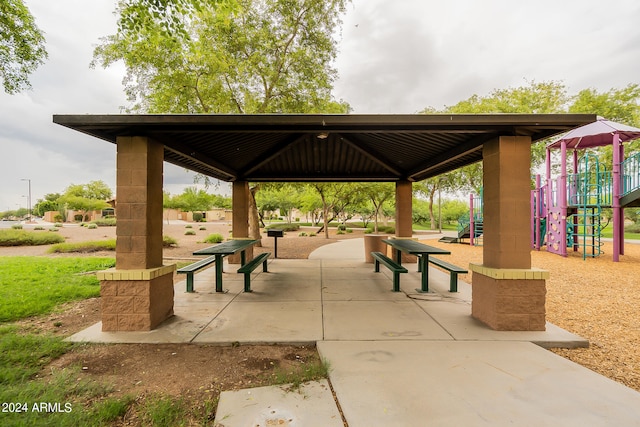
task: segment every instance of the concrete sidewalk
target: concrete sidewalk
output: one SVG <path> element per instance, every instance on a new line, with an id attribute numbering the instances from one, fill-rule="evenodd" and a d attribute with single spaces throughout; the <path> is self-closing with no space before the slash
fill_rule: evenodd
<path id="1" fill-rule="evenodd" d="M 391 292 L 392 280 L 386 269 L 379 273 L 373 273 L 373 265 L 364 263 L 364 245 L 362 239 L 350 239 L 322 247 L 306 260 L 270 260 L 268 274 L 257 270 L 252 279 L 252 293 L 243 293 L 243 276 L 235 273 L 236 266 L 225 265 L 224 284 L 227 294 L 215 293 L 213 282 L 214 270 L 209 269 L 195 276 L 195 293 L 186 293 L 184 281 L 175 285 L 175 316 L 156 330 L 148 332 L 102 333 L 98 324 L 71 337 L 73 341 L 110 342 L 168 342 L 229 344 L 234 343 L 317 343 L 319 353 L 331 364 L 330 381 L 349 426 L 500 425 L 640 425 L 640 394 L 539 347 L 576 347 L 588 345 L 587 341 L 551 324 L 542 332 L 495 332 L 471 317 L 471 287 L 462 281 L 456 294 L 448 293 L 449 275 L 435 269 L 430 270 L 430 294 L 420 294 L 414 290 L 420 287 L 420 276 L 415 265 L 408 265 L 409 273 L 401 275 L 401 292 Z M 225 420 L 216 419 L 220 426 L 265 425 L 274 420 L 290 425 L 308 425 L 309 413 L 299 401 L 276 387 L 268 390 L 223 394 L 218 412 Z M 335 405 L 329 389 L 311 385 L 303 394 L 323 407 Z M 319 425 L 336 425 L 335 412 L 329 408 Z"/>

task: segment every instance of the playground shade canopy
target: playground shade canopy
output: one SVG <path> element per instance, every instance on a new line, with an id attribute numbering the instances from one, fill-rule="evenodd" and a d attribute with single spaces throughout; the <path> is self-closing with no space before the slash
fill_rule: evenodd
<path id="1" fill-rule="evenodd" d="M 529 136 L 534 142 L 594 121 L 597 116 L 589 114 L 545 114 L 417 115 L 303 115 L 268 114 L 264 115 L 54 115 L 53 122 L 113 143 L 121 136 L 137 136 L 148 137 L 164 145 L 164 161 L 225 181 L 397 181 L 401 180 L 418 181 L 482 160 L 482 144 L 500 136 Z"/>
<path id="2" fill-rule="evenodd" d="M 640 129 L 630 126 L 610 121 L 603 118 L 599 118 L 594 122 L 572 130 L 561 137 L 557 140 L 548 145 L 548 148 L 560 148 L 563 141 L 565 141 L 567 148 L 586 148 L 604 146 L 612 144 L 612 138 L 614 134 L 618 134 L 621 143 L 640 138 Z"/>

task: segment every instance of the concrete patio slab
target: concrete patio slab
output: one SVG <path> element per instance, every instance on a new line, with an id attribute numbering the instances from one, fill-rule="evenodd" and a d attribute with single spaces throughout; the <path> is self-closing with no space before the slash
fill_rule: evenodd
<path id="1" fill-rule="evenodd" d="M 452 340 L 451 336 L 429 316 L 411 301 L 325 301 L 323 305 L 324 329 L 325 340 L 425 340 Z"/>
<path id="2" fill-rule="evenodd" d="M 192 342 L 228 344 L 237 342 L 244 343 L 311 343 L 323 339 L 322 326 L 322 305 L 320 301 L 264 302 L 234 302 L 216 317 L 196 336 Z"/>
<path id="3" fill-rule="evenodd" d="M 495 331 L 471 316 L 471 304 L 452 296 L 435 293 L 433 294 L 421 294 L 411 295 L 419 306 L 450 334 L 455 340 L 464 341 L 522 341 L 531 342 L 545 348 L 576 348 L 589 346 L 589 341 L 547 322 L 545 331 Z"/>
<path id="4" fill-rule="evenodd" d="M 221 427 L 267 427 L 271 426 L 340 427 L 344 425 L 327 381 L 323 380 L 308 383 L 301 386 L 299 390 L 289 390 L 287 386 L 263 387 L 233 391 L 222 392 L 216 413 L 215 425 Z"/>
<path id="5" fill-rule="evenodd" d="M 348 278 L 340 280 L 324 280 L 322 288 L 322 297 L 324 301 L 407 301 L 406 295 L 401 292 L 391 292 L 391 280 L 384 275 L 379 275 L 372 279 L 350 279 Z"/>
<path id="6" fill-rule="evenodd" d="M 145 343 L 149 344 L 168 343 L 189 343 L 210 321 L 211 317 L 198 316 L 192 315 L 188 317 L 177 315 L 165 321 L 156 329 L 150 331 L 120 332 L 102 332 L 102 322 L 99 322 L 84 330 L 77 333 L 66 339 L 67 341 L 74 342 L 111 343 Z"/>
<path id="7" fill-rule="evenodd" d="M 401 426 L 405 427 L 440 426 L 503 426 L 507 425 L 530 426 L 640 426 L 640 393 L 628 388 L 530 343 L 517 342 L 395 341 L 358 342 L 352 341 L 335 342 L 326 341 L 317 343 L 319 352 L 331 364 L 330 379 L 349 427 Z"/>

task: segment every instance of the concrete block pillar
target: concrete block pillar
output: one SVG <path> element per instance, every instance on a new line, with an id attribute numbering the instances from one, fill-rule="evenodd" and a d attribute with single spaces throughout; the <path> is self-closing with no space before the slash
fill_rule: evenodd
<path id="1" fill-rule="evenodd" d="M 117 227 L 116 268 L 126 270 L 162 267 L 162 229 L 163 195 L 162 191 L 163 181 L 163 145 L 142 137 L 117 137 L 117 178 L 116 207 Z"/>
<path id="2" fill-rule="evenodd" d="M 248 182 L 244 181 L 234 181 L 232 185 L 232 233 L 233 239 L 249 239 L 249 199 L 250 195 Z M 229 264 L 240 264 L 240 254 L 236 254 L 228 257 Z M 246 249 L 246 261 L 253 259 L 253 247 Z"/>
<path id="3" fill-rule="evenodd" d="M 403 180 L 396 182 L 396 222 L 395 226 L 396 232 L 396 237 L 401 238 L 411 238 L 413 233 L 412 230 L 412 184 L 410 181 Z"/>
<path id="4" fill-rule="evenodd" d="M 145 137 L 118 137 L 117 144 L 116 237 L 116 268 L 100 273 L 102 305 L 102 331 L 136 331 L 153 329 L 173 314 L 173 273 L 175 265 L 163 266 L 162 251 L 162 206 L 163 164 L 164 146 Z"/>
<path id="5" fill-rule="evenodd" d="M 395 224 L 395 237 L 398 239 L 411 239 L 413 234 L 412 225 L 412 182 L 405 180 L 396 181 L 396 188 L 395 199 L 396 203 Z M 402 262 L 417 262 L 417 256 L 402 253 Z M 387 249 L 387 255 L 394 258 L 392 247 L 388 246 Z"/>
<path id="6" fill-rule="evenodd" d="M 485 143 L 483 150 L 484 219 L 483 265 L 469 265 L 473 272 L 472 303 L 472 315 L 497 330 L 545 330 L 545 301 L 548 272 L 531 268 L 530 243 L 530 153 L 531 141 L 529 137 L 502 136 Z"/>

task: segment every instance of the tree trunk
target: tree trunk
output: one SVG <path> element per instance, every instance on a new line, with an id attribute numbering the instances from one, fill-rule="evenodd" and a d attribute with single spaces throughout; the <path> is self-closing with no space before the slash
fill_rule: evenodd
<path id="1" fill-rule="evenodd" d="M 260 219 L 255 198 L 255 194 L 259 189 L 259 185 L 254 185 L 256 186 L 250 188 L 249 195 L 249 237 L 253 239 L 258 241 L 254 246 L 261 247 Z"/>
<path id="2" fill-rule="evenodd" d="M 429 195 L 429 208 L 430 222 L 430 226 L 431 230 L 435 230 L 436 228 L 435 217 L 433 211 L 434 196 L 437 188 L 435 185 Z"/>

